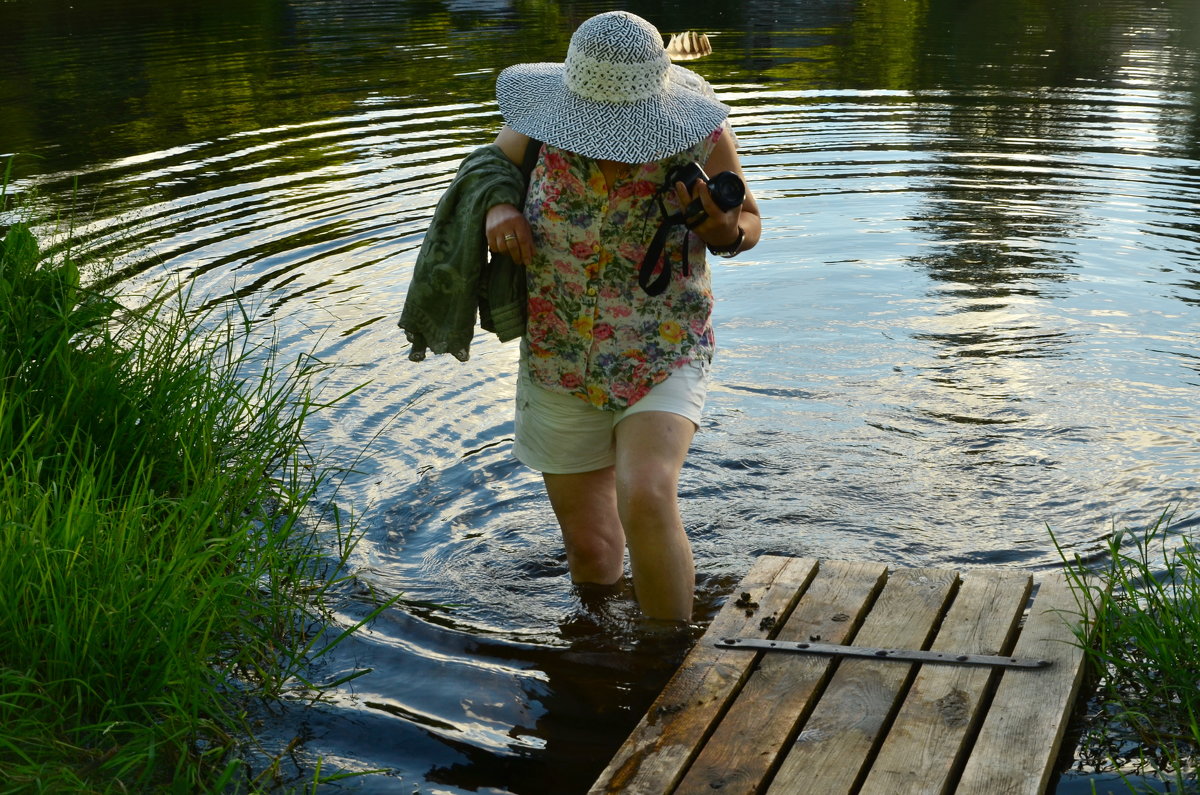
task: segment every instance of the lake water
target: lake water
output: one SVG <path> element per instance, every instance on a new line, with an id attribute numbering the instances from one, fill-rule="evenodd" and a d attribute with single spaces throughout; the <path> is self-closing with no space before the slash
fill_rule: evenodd
<path id="1" fill-rule="evenodd" d="M 363 537 L 353 559 L 359 593 L 348 595 L 338 619 L 350 624 L 381 595 L 404 598 L 322 665 L 321 677 L 374 668 L 313 707 L 299 701 L 273 709 L 263 731 L 273 753 L 298 736 L 284 780 L 323 757 L 326 769 L 387 771 L 327 788 L 384 793 L 565 793 L 585 790 L 669 675 L 678 653 L 645 633 L 627 594 L 587 609 L 568 582 L 564 556 L 538 477 L 510 457 L 516 348 L 479 335 L 465 364 L 444 356 L 413 364 L 396 322 L 425 226 L 459 159 L 494 136 L 501 122 L 492 95 L 495 73 L 515 61 L 561 60 L 575 25 L 596 12 L 622 7 L 650 18 L 665 34 L 693 28 L 709 34 L 715 54 L 692 64 L 731 106 L 748 178 L 763 208 L 764 240 L 750 254 L 713 263 L 718 351 L 709 403 L 680 487 L 699 572 L 698 633 L 759 554 L 876 560 L 901 566 L 1012 567 L 1039 573 L 1059 567 L 1050 529 L 1071 554 L 1094 555 L 1114 528 L 1143 526 L 1175 506 L 1178 532 L 1195 532 L 1200 461 L 1200 5 L 1193 0 L 776 0 L 607 3 L 467 0 L 0 0 L 0 153 L 17 153 L 13 189 L 74 220 L 86 245 L 108 257 L 110 277 L 131 293 L 177 282 L 205 301 L 237 296 L 274 324 L 289 357 L 312 351 L 337 366 L 328 393 L 370 382 L 312 425 L 314 445 L 354 469 L 331 500 L 356 514 Z"/>

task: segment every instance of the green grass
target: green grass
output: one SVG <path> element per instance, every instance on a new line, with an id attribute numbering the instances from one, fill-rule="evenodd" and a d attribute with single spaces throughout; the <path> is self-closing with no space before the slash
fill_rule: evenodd
<path id="1" fill-rule="evenodd" d="M 83 288 L 68 246 L 44 256 L 28 227 L 18 222 L 7 231 L 0 256 L 0 601 L 0 790 L 40 792 L 191 792 L 259 789 L 238 755 L 251 733 L 242 708 L 250 698 L 279 696 L 287 687 L 311 688 L 303 674 L 311 660 L 329 650 L 323 607 L 342 582 L 355 534 L 335 516 L 321 527 L 310 505 L 328 475 L 307 453 L 303 428 L 311 414 L 335 402 L 315 397 L 325 365 L 309 357 L 280 363 L 275 347 L 238 306 L 194 314 L 184 299 L 156 300 L 137 310 Z"/>
<path id="2" fill-rule="evenodd" d="M 1172 514 L 1167 512 L 1146 530 L 1117 532 L 1108 538 L 1106 553 L 1099 564 L 1067 559 L 1060 546 L 1068 575 L 1077 594 L 1087 594 L 1100 609 L 1093 636 L 1086 647 L 1100 679 L 1081 743 L 1092 765 L 1159 780 L 1189 792 L 1197 788 L 1196 764 L 1200 756 L 1200 547 L 1194 539 L 1172 529 Z M 1141 786 L 1130 782 L 1131 791 Z"/>

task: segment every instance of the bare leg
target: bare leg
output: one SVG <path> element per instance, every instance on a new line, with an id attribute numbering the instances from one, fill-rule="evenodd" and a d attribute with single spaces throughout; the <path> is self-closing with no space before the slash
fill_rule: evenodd
<path id="1" fill-rule="evenodd" d="M 691 547 L 683 526 L 678 504 L 678 479 L 696 428 L 691 421 L 673 413 L 648 411 L 627 416 L 616 425 L 616 491 L 618 512 L 628 543 L 634 587 L 642 612 L 650 618 L 690 622 L 694 600 L 695 574 Z"/>
<path id="2" fill-rule="evenodd" d="M 620 580 L 624 572 L 624 558 L 625 536 L 617 510 L 614 467 L 575 474 L 543 474 L 549 498 L 561 528 L 572 580 L 577 583 L 613 584 Z"/>

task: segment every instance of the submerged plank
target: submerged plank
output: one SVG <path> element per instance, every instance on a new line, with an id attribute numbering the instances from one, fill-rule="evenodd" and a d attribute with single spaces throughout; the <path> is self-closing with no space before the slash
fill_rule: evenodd
<path id="1" fill-rule="evenodd" d="M 883 731 L 904 692 L 914 664 L 849 658 L 841 661 L 824 694 L 789 751 L 767 792 L 788 795 L 800 792 L 819 792 L 823 795 L 852 792 L 865 773 Z M 956 572 L 931 569 L 903 569 L 892 573 L 854 640 L 856 645 L 923 649 L 928 646 L 958 583 Z"/>
<path id="2" fill-rule="evenodd" d="M 675 793 L 711 793 L 718 790 L 723 795 L 757 792 L 771 770 L 784 744 L 790 740 L 795 726 L 811 708 L 835 663 L 831 657 L 771 652 L 764 656 L 679 786 Z M 777 638 L 784 641 L 809 640 L 819 636 L 823 642 L 843 644 L 849 642 L 886 578 L 886 567 L 881 564 L 822 562 L 819 572 L 797 604 Z M 741 650 L 742 655 L 753 656 L 753 651 Z"/>
<path id="3" fill-rule="evenodd" d="M 982 703 L 991 683 L 1000 674 L 987 668 L 950 665 L 922 665 L 860 791 L 865 795 L 929 795 L 953 792 L 953 784 L 970 748 L 970 743 L 982 717 Z M 1021 616 L 1028 601 L 1032 578 L 1024 572 L 971 570 L 965 577 L 932 646 L 933 650 L 971 654 L 1006 654 L 1012 648 Z"/>
<path id="4" fill-rule="evenodd" d="M 1084 673 L 1084 652 L 1072 629 L 1089 625 L 1091 620 L 1091 607 L 1081 608 L 1064 575 L 1055 572 L 1043 580 L 1012 654 L 1051 660 L 1050 668 L 1004 672 L 958 786 L 959 792 L 985 792 L 997 795 L 1038 795 L 1045 792 Z"/>
<path id="5" fill-rule="evenodd" d="M 817 560 L 766 556 L 758 559 L 738 588 L 750 596 L 749 600 L 729 600 L 714 619 L 703 641 L 697 644 L 592 787 L 590 793 L 670 793 L 754 665 L 758 655 L 716 648 L 710 639 L 734 636 L 763 638 L 774 637 L 778 630 L 763 617 L 787 615 L 818 569 Z"/>

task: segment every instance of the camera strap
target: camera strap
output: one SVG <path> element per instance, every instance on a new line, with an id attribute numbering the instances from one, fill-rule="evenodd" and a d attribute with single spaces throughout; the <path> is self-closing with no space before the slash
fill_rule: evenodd
<path id="1" fill-rule="evenodd" d="M 665 291 L 670 282 L 672 271 L 672 265 L 669 257 L 663 256 L 667 238 L 675 226 L 690 226 L 682 211 L 668 215 L 660 192 L 657 198 L 663 218 L 647 249 L 639 270 L 638 283 L 649 296 L 657 296 Z M 685 240 L 682 250 L 681 261 L 683 275 L 689 276 L 688 247 Z M 653 275 L 657 268 L 658 276 Z"/>

